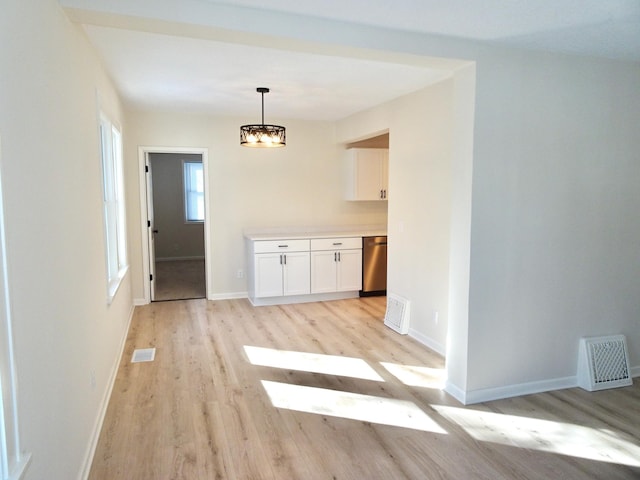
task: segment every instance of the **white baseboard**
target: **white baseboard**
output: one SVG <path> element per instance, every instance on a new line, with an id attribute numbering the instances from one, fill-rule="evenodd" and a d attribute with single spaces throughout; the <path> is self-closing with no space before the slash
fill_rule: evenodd
<path id="1" fill-rule="evenodd" d="M 444 391 L 452 396 L 464 405 L 479 403 L 519 396 L 577 387 L 578 385 L 576 376 L 567 377 L 548 380 L 485 389 L 481 389 L 473 391 L 464 391 L 456 386 L 447 382 Z M 632 377 L 640 377 L 640 365 L 632 368 L 630 372 Z"/>
<path id="2" fill-rule="evenodd" d="M 244 292 L 232 292 L 228 293 L 210 294 L 206 299 L 213 301 L 228 300 L 235 299 L 248 298 L 248 295 L 246 291 Z"/>
<path id="3" fill-rule="evenodd" d="M 86 480 L 89 475 L 99 438 L 107 410 L 108 405 L 115 382 L 120 363 L 125 347 L 127 338 L 135 308 L 132 305 L 126 327 L 123 332 L 119 353 L 113 364 L 105 393 L 100 403 L 98 415 L 92 431 L 89 444 L 84 459 L 82 468 L 79 475 L 79 480 Z"/>
<path id="4" fill-rule="evenodd" d="M 282 296 L 258 298 L 253 298 L 249 297 L 249 300 L 253 306 L 267 306 L 316 302 L 349 299 L 359 297 L 359 291 L 349 291 L 347 292 L 337 292 L 318 294 L 308 294 L 292 296 Z"/>
<path id="5" fill-rule="evenodd" d="M 145 298 L 134 298 L 133 301 L 133 305 L 136 306 L 141 306 L 149 304 L 149 300 L 148 302 Z"/>
<path id="6" fill-rule="evenodd" d="M 455 398 L 459 402 L 464 405 L 468 404 L 467 403 L 466 392 L 455 385 L 446 380 L 444 390 L 448 394 Z"/>
<path id="7" fill-rule="evenodd" d="M 463 403 L 466 405 L 532 394 L 570 388 L 578 386 L 576 376 L 567 377 L 526 383 L 493 388 L 474 390 L 465 392 Z M 448 389 L 444 389 L 449 393 Z"/>
<path id="8" fill-rule="evenodd" d="M 430 338 L 415 330 L 410 328 L 408 334 L 408 335 L 427 347 L 432 350 L 444 357 L 446 353 L 446 349 L 444 346 Z"/>

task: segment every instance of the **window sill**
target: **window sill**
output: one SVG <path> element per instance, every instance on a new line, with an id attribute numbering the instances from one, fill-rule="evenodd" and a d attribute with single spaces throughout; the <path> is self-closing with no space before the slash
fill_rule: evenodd
<path id="1" fill-rule="evenodd" d="M 25 474 L 29 465 L 31 461 L 31 454 L 29 453 L 27 454 L 22 454 L 19 463 L 15 465 L 13 471 L 8 475 L 8 480 L 21 480 L 25 478 Z"/>
<path id="2" fill-rule="evenodd" d="M 118 273 L 117 277 L 110 282 L 108 286 L 107 295 L 107 304 L 111 305 L 117 293 L 122 282 L 128 271 L 129 268 L 128 265 L 121 269 Z"/>

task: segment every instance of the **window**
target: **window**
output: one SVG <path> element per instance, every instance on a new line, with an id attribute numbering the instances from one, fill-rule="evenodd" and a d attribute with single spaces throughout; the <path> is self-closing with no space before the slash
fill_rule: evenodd
<path id="1" fill-rule="evenodd" d="M 185 220 L 187 223 L 204 222 L 204 181 L 203 166 L 202 162 L 183 161 L 183 182 L 184 192 Z"/>
<path id="2" fill-rule="evenodd" d="M 125 213 L 122 153 L 122 139 L 120 131 L 105 116 L 101 114 L 100 132 L 103 180 L 104 225 L 105 233 L 108 294 L 109 303 L 111 301 L 127 269 Z"/>
<path id="3" fill-rule="evenodd" d="M 16 368 L 14 358 L 12 327 L 12 320 L 8 282 L 5 240 L 4 209 L 2 199 L 2 182 L 0 178 L 0 479 L 21 478 L 30 461 L 31 455 L 22 452 L 20 446 L 20 438 L 18 424 Z"/>

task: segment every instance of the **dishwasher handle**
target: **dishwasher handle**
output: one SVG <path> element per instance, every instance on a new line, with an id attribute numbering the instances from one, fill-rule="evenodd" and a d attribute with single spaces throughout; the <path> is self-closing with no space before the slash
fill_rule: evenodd
<path id="1" fill-rule="evenodd" d="M 367 247 L 376 247 L 387 246 L 387 238 L 385 237 L 364 237 L 364 246 Z"/>

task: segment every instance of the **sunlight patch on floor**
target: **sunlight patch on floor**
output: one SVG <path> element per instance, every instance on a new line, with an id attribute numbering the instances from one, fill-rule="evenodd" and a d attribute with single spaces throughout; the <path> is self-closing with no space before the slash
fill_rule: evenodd
<path id="1" fill-rule="evenodd" d="M 395 426 L 437 433 L 446 434 L 444 430 L 422 410 L 412 402 L 313 387 L 295 385 L 277 382 L 262 380 L 263 385 L 275 407 L 304 412 L 363 421 L 379 424 Z"/>
<path id="2" fill-rule="evenodd" d="M 432 405 L 435 410 L 445 417 L 461 426 L 467 433 L 477 440 L 577 457 L 587 459 L 636 467 L 640 467 L 640 446 L 611 430 L 599 429 L 559 422 L 446 406 Z"/>
<path id="3" fill-rule="evenodd" d="M 444 369 L 431 368 L 427 367 L 404 365 L 384 362 L 379 363 L 390 373 L 407 386 L 411 386 L 438 389 L 443 389 L 445 385 L 446 374 Z"/>
<path id="4" fill-rule="evenodd" d="M 284 369 L 350 377 L 383 382 L 384 380 L 373 368 L 362 359 L 349 357 L 282 350 L 244 345 L 244 349 L 250 362 L 254 365 Z"/>

